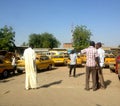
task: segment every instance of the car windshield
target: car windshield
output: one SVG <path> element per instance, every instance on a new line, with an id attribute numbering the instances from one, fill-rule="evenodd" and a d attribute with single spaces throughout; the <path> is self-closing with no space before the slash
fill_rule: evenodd
<path id="1" fill-rule="evenodd" d="M 46 56 L 41 56 L 40 59 L 43 60 L 48 60 L 50 58 Z"/>
<path id="2" fill-rule="evenodd" d="M 54 58 L 63 58 L 63 56 L 54 56 Z"/>
<path id="3" fill-rule="evenodd" d="M 104 57 L 109 58 L 115 58 L 115 56 L 113 55 L 107 55 Z"/>

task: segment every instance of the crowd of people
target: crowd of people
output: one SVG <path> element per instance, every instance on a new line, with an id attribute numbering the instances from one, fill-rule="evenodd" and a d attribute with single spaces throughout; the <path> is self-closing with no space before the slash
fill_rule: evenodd
<path id="1" fill-rule="evenodd" d="M 94 41 L 90 41 L 90 45 L 89 47 L 82 50 L 81 51 L 80 53 L 83 53 L 81 54 L 85 53 L 86 55 L 87 60 L 86 63 L 86 79 L 85 90 L 89 91 L 90 89 L 89 85 L 90 75 L 92 72 L 92 81 L 93 85 L 92 87 L 93 91 L 95 91 L 99 88 L 101 87 L 103 89 L 107 88 L 105 86 L 103 75 L 102 73 L 102 69 L 104 64 L 105 51 L 101 48 L 102 46 L 101 42 L 99 42 L 95 44 L 95 42 Z M 72 69 L 74 68 L 74 71 L 73 75 L 75 78 L 76 68 L 76 59 L 77 57 L 75 52 L 73 51 L 75 50 L 73 50 L 70 55 L 70 61 L 71 59 L 70 65 L 69 76 L 71 76 Z"/>
<path id="2" fill-rule="evenodd" d="M 102 69 L 104 64 L 104 60 L 105 52 L 101 47 L 102 47 L 102 44 L 99 42 L 95 44 L 95 42 L 94 41 L 90 41 L 90 45 L 89 47 L 84 49 L 80 51 L 81 54 L 85 53 L 86 55 L 87 60 L 86 63 L 86 79 L 85 90 L 89 91 L 90 89 L 89 82 L 91 73 L 92 75 L 92 82 L 93 86 L 92 87 L 93 91 L 95 91 L 99 88 L 105 89 L 106 87 L 104 81 L 103 75 L 102 73 Z M 35 60 L 36 58 L 35 53 L 33 49 L 33 45 L 30 45 L 29 48 L 25 49 L 24 53 L 25 65 L 26 76 L 25 83 L 25 89 L 27 90 L 32 89 L 36 89 L 38 88 L 37 77 L 37 73 L 36 69 Z M 70 62 L 69 77 L 71 77 L 72 75 L 72 70 L 74 70 L 73 72 L 73 77 L 77 76 L 76 75 L 76 62 L 77 56 L 74 50 L 72 50 L 72 52 L 70 54 Z"/>

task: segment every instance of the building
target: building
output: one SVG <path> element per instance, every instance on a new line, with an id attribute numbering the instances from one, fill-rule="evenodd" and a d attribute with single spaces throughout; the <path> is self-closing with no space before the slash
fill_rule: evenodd
<path id="1" fill-rule="evenodd" d="M 18 57 L 24 56 L 23 55 L 24 51 L 27 47 L 28 49 L 28 46 L 17 46 L 15 52 L 15 53 L 17 56 Z"/>
<path id="2" fill-rule="evenodd" d="M 63 48 L 69 49 L 73 49 L 72 44 L 73 43 L 64 43 L 63 46 Z"/>
<path id="3" fill-rule="evenodd" d="M 33 48 L 33 50 L 34 50 L 36 54 L 45 55 L 49 52 L 49 48 Z"/>

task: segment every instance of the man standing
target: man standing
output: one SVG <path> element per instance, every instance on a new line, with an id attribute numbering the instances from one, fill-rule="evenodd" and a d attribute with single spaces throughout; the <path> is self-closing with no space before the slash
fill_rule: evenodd
<path id="1" fill-rule="evenodd" d="M 33 45 L 30 45 L 30 48 L 29 46 L 26 50 L 25 48 L 24 55 L 23 54 L 25 61 L 25 70 L 26 74 L 25 85 L 25 89 L 28 90 L 31 88 L 33 88 L 31 89 L 37 88 L 37 74 L 35 61 L 36 57 L 35 53 L 33 49 Z"/>
<path id="2" fill-rule="evenodd" d="M 95 47 L 95 42 L 94 41 L 90 41 L 90 46 L 88 48 L 81 50 L 81 53 L 86 53 L 86 59 L 87 57 L 86 66 L 86 85 L 85 90 L 88 90 L 86 91 L 90 90 L 89 85 L 90 73 L 92 73 L 92 77 L 93 87 L 92 87 L 94 92 L 95 91 L 97 90 L 96 74 L 96 60 L 98 57 L 98 53 L 96 48 Z"/>
<path id="3" fill-rule="evenodd" d="M 101 42 L 98 42 L 96 45 L 96 47 L 98 51 L 99 58 L 99 62 L 100 68 L 97 69 L 97 75 L 98 73 L 97 77 L 97 81 L 99 85 L 99 79 L 100 81 L 101 88 L 105 89 L 105 85 L 103 76 L 102 69 L 104 65 L 105 51 L 101 48 L 102 46 Z"/>
<path id="4" fill-rule="evenodd" d="M 16 66 L 16 58 L 15 53 L 12 57 L 12 63 L 11 63 L 13 67 L 14 71 L 13 69 L 13 74 L 15 74 Z"/>
<path id="5" fill-rule="evenodd" d="M 73 51 L 75 50 L 72 50 L 70 56 L 70 66 L 69 75 L 71 78 L 71 73 L 73 68 L 74 70 L 73 76 L 75 77 L 76 73 L 76 60 L 77 56 L 75 52 Z"/>

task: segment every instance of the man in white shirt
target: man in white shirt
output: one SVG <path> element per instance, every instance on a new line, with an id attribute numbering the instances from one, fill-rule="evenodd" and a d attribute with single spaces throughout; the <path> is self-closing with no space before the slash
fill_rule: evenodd
<path id="1" fill-rule="evenodd" d="M 16 60 L 15 53 L 12 58 L 12 63 L 11 63 L 13 67 L 14 71 L 13 69 L 13 74 L 15 74 L 16 66 Z"/>
<path id="2" fill-rule="evenodd" d="M 104 77 L 103 76 L 102 69 L 104 65 L 104 63 L 105 51 L 101 48 L 102 46 L 101 42 L 98 42 L 96 45 L 96 47 L 98 51 L 99 58 L 99 62 L 100 68 L 97 69 L 98 73 L 97 74 L 97 81 L 99 86 L 99 79 L 100 81 L 101 88 L 105 89 Z"/>
<path id="3" fill-rule="evenodd" d="M 76 62 L 77 56 L 75 52 L 73 51 L 75 50 L 72 50 L 70 56 L 70 66 L 69 75 L 71 78 L 71 74 L 73 67 L 74 69 L 74 71 L 73 75 L 75 78 L 76 70 Z"/>

